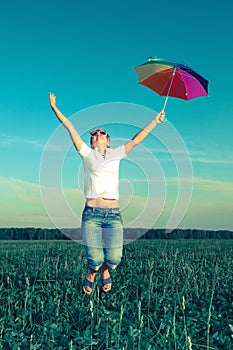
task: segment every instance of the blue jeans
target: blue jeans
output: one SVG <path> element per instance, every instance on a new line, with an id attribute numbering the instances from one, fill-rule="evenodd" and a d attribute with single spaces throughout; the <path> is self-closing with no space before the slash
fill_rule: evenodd
<path id="1" fill-rule="evenodd" d="M 122 217 L 119 208 L 95 208 L 86 206 L 83 211 L 82 216 L 82 236 L 86 254 L 86 256 L 89 267 L 96 271 L 101 267 L 104 262 L 108 265 L 110 269 L 115 269 L 121 260 L 123 247 L 123 226 Z"/>

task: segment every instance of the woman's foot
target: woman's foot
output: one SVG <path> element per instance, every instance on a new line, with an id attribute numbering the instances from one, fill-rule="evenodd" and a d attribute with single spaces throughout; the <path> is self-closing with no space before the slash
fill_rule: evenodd
<path id="1" fill-rule="evenodd" d="M 87 275 L 83 283 L 83 289 L 84 293 L 88 294 L 89 296 L 92 292 L 93 288 L 96 275 L 96 271 L 90 268 L 89 267 Z"/>
<path id="2" fill-rule="evenodd" d="M 104 292 L 109 292 L 111 290 L 112 284 L 112 280 L 109 273 L 109 268 L 107 264 L 105 263 L 104 263 L 101 268 L 100 270 L 102 281 L 102 288 Z"/>

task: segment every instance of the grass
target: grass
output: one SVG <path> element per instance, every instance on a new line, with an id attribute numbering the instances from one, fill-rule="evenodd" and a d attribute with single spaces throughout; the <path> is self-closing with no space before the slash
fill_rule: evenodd
<path id="1" fill-rule="evenodd" d="M 233 349 L 233 241 L 192 241 L 186 240 L 180 241 L 150 240 L 131 243 L 124 247 L 124 257 L 116 272 L 112 273 L 114 283 L 111 293 L 102 293 L 99 275 L 97 279 L 92 297 L 82 294 L 82 282 L 85 276 L 87 267 L 82 245 L 72 241 L 30 241 L 18 242 L 10 241 L 0 242 L 1 273 L 0 278 L 0 349 L 19 350 L 55 349 L 60 350 L 92 349 L 115 350 L 136 350 L 173 349 L 178 350 Z"/>

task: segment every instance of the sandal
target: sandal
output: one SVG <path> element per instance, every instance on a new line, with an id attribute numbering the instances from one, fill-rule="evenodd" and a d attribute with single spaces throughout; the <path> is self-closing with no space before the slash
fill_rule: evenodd
<path id="1" fill-rule="evenodd" d="M 83 289 L 84 293 L 90 295 L 92 292 L 94 284 L 95 283 L 88 280 L 87 279 L 86 277 L 83 283 Z"/>
<path id="2" fill-rule="evenodd" d="M 111 277 L 109 277 L 105 279 L 102 279 L 102 288 L 104 292 L 109 292 L 111 289 L 112 284 L 112 280 Z M 109 284 L 110 286 L 105 288 L 106 284 L 107 285 Z"/>

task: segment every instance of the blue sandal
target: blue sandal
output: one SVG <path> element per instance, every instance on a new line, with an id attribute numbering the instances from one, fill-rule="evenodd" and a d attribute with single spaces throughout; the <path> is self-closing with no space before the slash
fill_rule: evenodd
<path id="1" fill-rule="evenodd" d="M 95 283 L 88 280 L 87 279 L 86 277 L 83 283 L 83 289 L 84 293 L 85 293 L 89 295 L 91 294 L 93 289 L 94 284 Z"/>
<path id="2" fill-rule="evenodd" d="M 112 280 L 111 277 L 109 277 L 105 279 L 102 279 L 102 288 L 104 292 L 109 292 L 111 289 L 112 284 Z M 108 284 L 109 284 L 111 285 L 107 288 L 104 287 Z"/>

